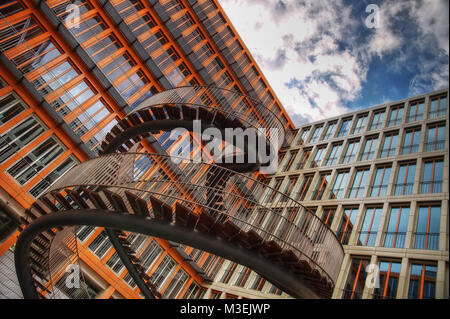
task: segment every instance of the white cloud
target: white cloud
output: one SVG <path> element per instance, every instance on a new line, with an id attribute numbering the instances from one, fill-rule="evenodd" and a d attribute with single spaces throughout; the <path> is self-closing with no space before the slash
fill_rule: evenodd
<path id="1" fill-rule="evenodd" d="M 406 12 L 412 20 L 416 21 L 422 36 L 420 41 L 414 41 L 415 46 L 423 45 L 423 40 L 432 37 L 442 50 L 447 45 L 446 55 L 448 59 L 448 14 L 446 22 L 440 12 L 446 1 L 429 0 L 405 1 L 385 0 L 381 5 L 381 28 L 368 32 L 367 41 L 358 40 L 358 35 L 365 26 L 363 18 L 351 16 L 351 6 L 344 4 L 342 0 L 333 1 L 318 0 L 221 0 L 220 2 L 283 104 L 294 121 L 302 121 L 306 118 L 314 121 L 351 111 L 343 105 L 359 97 L 367 75 L 370 62 L 375 57 L 382 58 L 396 53 L 396 59 L 386 68 L 392 71 L 400 71 L 408 61 L 408 52 L 400 51 L 405 44 L 409 44 L 411 40 L 405 38 L 394 26 L 401 14 Z M 443 85 L 449 79 L 441 71 L 437 72 L 435 63 L 428 66 L 428 76 L 417 77 L 410 86 L 411 91 L 415 91 L 414 87 L 424 87 L 431 85 Z M 437 17 L 434 21 L 431 12 Z M 442 25 L 447 25 L 446 32 Z"/>

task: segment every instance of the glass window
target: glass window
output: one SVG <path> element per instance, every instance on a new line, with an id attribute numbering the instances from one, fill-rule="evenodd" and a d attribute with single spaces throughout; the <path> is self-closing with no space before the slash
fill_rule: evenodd
<path id="1" fill-rule="evenodd" d="M 296 164 L 294 170 L 296 170 L 303 169 L 309 158 L 311 153 L 311 148 L 307 149 L 303 149 L 303 151 L 300 160 L 296 162 Z"/>
<path id="2" fill-rule="evenodd" d="M 326 163 L 325 165 L 328 166 L 336 165 L 341 154 L 342 148 L 342 143 L 338 143 L 340 144 L 335 144 L 333 145 L 330 153 Z"/>
<path id="3" fill-rule="evenodd" d="M 347 279 L 345 285 L 342 297 L 344 299 L 362 299 L 362 296 L 366 282 L 367 272 L 366 274 L 366 269 L 369 264 L 369 260 L 357 257 L 353 257 L 351 263 Z"/>
<path id="4" fill-rule="evenodd" d="M 32 194 L 36 198 L 55 182 L 55 181 L 76 164 L 78 162 L 72 157 L 70 157 L 64 161 L 58 167 L 48 174 L 32 188 L 28 191 Z"/>
<path id="5" fill-rule="evenodd" d="M 366 186 L 367 180 L 369 173 L 369 169 L 367 168 L 363 168 L 365 169 L 358 169 L 356 172 L 350 192 L 349 198 L 360 198 L 364 196 L 364 191 Z"/>
<path id="6" fill-rule="evenodd" d="M 353 134 L 358 134 L 364 132 L 366 128 L 368 116 L 369 115 L 365 114 L 363 115 L 359 115 L 357 118 L 356 124 L 354 130 L 353 129 Z"/>
<path id="7" fill-rule="evenodd" d="M 375 152 L 378 146 L 378 136 L 369 136 L 371 137 L 367 137 L 365 143 L 363 150 L 363 152 L 360 159 L 362 161 L 371 160 L 374 158 Z"/>
<path id="8" fill-rule="evenodd" d="M 421 129 L 419 128 L 412 128 L 414 129 L 409 129 L 405 132 L 403 145 L 401 154 L 404 155 L 410 154 L 414 154 L 418 152 L 420 143 L 421 133 Z"/>
<path id="9" fill-rule="evenodd" d="M 285 194 L 290 197 L 293 189 L 294 188 L 296 183 L 297 183 L 298 177 L 298 175 L 294 175 L 296 176 L 289 176 L 289 179 L 283 192 Z M 288 197 L 284 196 L 282 196 L 280 201 L 283 202 L 287 201 Z"/>
<path id="10" fill-rule="evenodd" d="M 57 57 L 61 55 L 61 53 L 57 47 L 49 40 L 36 44 L 31 47 L 15 57 L 12 60 L 14 63 L 23 74 L 26 74 L 34 70 L 35 70 L 51 61 Z"/>
<path id="11" fill-rule="evenodd" d="M 336 131 L 337 121 L 332 121 L 334 122 L 330 122 L 327 127 L 324 138 L 324 140 L 329 139 L 334 137 L 335 129 Z"/>
<path id="12" fill-rule="evenodd" d="M 377 236 L 380 219 L 382 212 L 382 207 L 375 207 L 373 208 L 367 208 L 364 218 L 362 227 L 360 233 L 358 244 L 360 246 L 366 246 L 371 247 L 375 246 L 375 241 Z"/>
<path id="13" fill-rule="evenodd" d="M 346 118 L 348 119 L 344 119 L 339 130 L 337 137 L 341 137 L 346 136 L 348 132 L 351 125 L 352 119 L 353 118 Z"/>
<path id="14" fill-rule="evenodd" d="M 437 270 L 436 266 L 432 265 L 413 263 L 411 266 L 410 279 L 408 295 L 408 299 L 435 299 L 435 290 Z"/>
<path id="15" fill-rule="evenodd" d="M 11 93 L 5 96 L 1 97 L 0 98 L 0 126 L 1 126 L 7 122 L 15 117 L 22 112 L 27 108 L 25 104 L 20 101 L 13 93 Z"/>
<path id="16" fill-rule="evenodd" d="M 206 291 L 206 289 L 205 288 L 201 288 L 194 280 L 189 287 L 183 298 L 184 299 L 201 299 L 203 298 Z"/>
<path id="17" fill-rule="evenodd" d="M 420 206 L 415 236 L 415 241 L 414 248 L 419 249 L 438 250 L 439 246 L 440 222 L 441 209 L 440 206 L 426 205 L 428 206 Z"/>
<path id="18" fill-rule="evenodd" d="M 402 105 L 398 105 L 400 106 L 396 106 L 392 107 L 390 112 L 389 119 L 387 125 L 388 127 L 392 126 L 396 126 L 401 124 L 403 118 L 404 110 L 404 106 Z"/>
<path id="19" fill-rule="evenodd" d="M 106 263 L 107 266 L 112 269 L 115 273 L 120 274 L 121 272 L 125 267 L 118 255 L 116 251 L 108 260 Z"/>
<path id="20" fill-rule="evenodd" d="M 293 144 L 296 145 L 303 145 L 305 143 L 306 139 L 307 136 L 310 130 L 309 126 L 308 128 L 306 128 L 302 129 L 300 133 L 299 132 L 297 139 L 298 137 L 297 143 Z"/>
<path id="21" fill-rule="evenodd" d="M 36 37 L 44 32 L 39 26 L 36 22 L 34 18 L 28 17 L 12 25 L 6 24 L 7 28 L 3 23 L 0 30 L 0 51 L 5 52 L 22 44 L 26 42 L 31 39 Z M 11 29 L 15 31 L 11 33 Z"/>
<path id="22" fill-rule="evenodd" d="M 325 154 L 326 146 L 326 145 L 322 146 L 317 147 L 316 153 L 311 163 L 310 168 L 322 166 L 321 165 L 322 161 Z"/>
<path id="23" fill-rule="evenodd" d="M 167 287 L 162 295 L 162 299 L 172 299 L 176 298 L 176 297 L 184 285 L 187 281 L 189 277 L 185 271 L 181 269 L 179 269 L 179 270 L 175 275 Z"/>
<path id="24" fill-rule="evenodd" d="M 398 132 L 394 132 L 396 133 L 387 133 L 384 139 L 381 152 L 380 154 L 380 158 L 385 158 L 393 156 L 395 156 L 398 140 Z"/>
<path id="25" fill-rule="evenodd" d="M 378 167 L 376 170 L 375 176 L 371 190 L 370 195 L 372 197 L 381 197 L 386 196 L 391 172 L 391 167 L 389 166 L 381 166 L 383 167 Z"/>
<path id="26" fill-rule="evenodd" d="M 429 113 L 429 118 L 435 118 L 439 117 L 444 116 L 447 114 L 447 97 L 448 96 L 444 95 L 443 96 L 435 97 L 432 98 L 431 101 Z"/>
<path id="27" fill-rule="evenodd" d="M 315 190 L 312 195 L 311 200 L 321 200 L 324 193 L 327 188 L 330 181 L 331 175 L 331 173 L 322 173 L 321 175 L 320 173 L 320 178 Z"/>
<path id="28" fill-rule="evenodd" d="M 371 124 L 369 130 L 374 130 L 381 129 L 381 128 L 383 124 L 385 114 L 385 110 L 380 110 L 382 111 L 376 111 L 373 116 Z"/>
<path id="29" fill-rule="evenodd" d="M 252 286 L 252 289 L 258 291 L 262 291 L 263 288 L 266 281 L 264 278 L 257 274 Z"/>
<path id="30" fill-rule="evenodd" d="M 392 299 L 396 298 L 397 291 L 400 274 L 401 268 L 401 263 L 397 262 L 385 261 L 380 261 L 379 267 L 379 271 L 380 288 L 375 288 L 374 295 L 374 299 Z"/>
<path id="31" fill-rule="evenodd" d="M 159 265 L 153 274 L 151 275 L 150 280 L 154 285 L 156 289 L 158 289 L 162 288 L 162 284 L 170 277 L 171 273 L 175 270 L 176 266 L 175 262 L 171 257 L 167 255 Z"/>
<path id="32" fill-rule="evenodd" d="M 322 221 L 329 227 L 331 227 L 336 211 L 336 207 L 331 207 L 333 208 L 324 208 L 324 211 L 322 217 Z"/>
<path id="33" fill-rule="evenodd" d="M 346 189 L 348 182 L 349 175 L 349 171 L 340 171 L 342 172 L 338 172 L 337 176 L 330 194 L 330 199 L 339 199 L 343 197 L 345 189 Z"/>
<path id="34" fill-rule="evenodd" d="M 423 118 L 423 116 L 425 101 L 423 100 L 419 101 L 415 101 L 410 103 L 407 119 L 408 124 L 409 123 L 417 121 L 421 121 Z"/>
<path id="35" fill-rule="evenodd" d="M 393 248 L 404 248 L 405 239 L 407 230 L 408 222 L 410 211 L 410 207 L 401 206 L 396 207 L 392 207 L 390 211 L 389 219 L 387 229 L 385 234 L 384 247 Z"/>
<path id="36" fill-rule="evenodd" d="M 282 178 L 275 178 L 275 181 L 273 186 L 271 187 L 274 189 L 269 189 L 268 194 L 271 194 L 267 196 L 266 197 L 266 202 L 268 203 L 272 202 L 279 193 L 279 189 L 280 189 L 282 182 L 283 184 L 284 177 L 280 177 Z"/>
<path id="37" fill-rule="evenodd" d="M 414 181 L 416 169 L 416 164 L 413 162 L 406 163 L 400 164 L 398 172 L 397 179 L 395 185 L 394 195 L 397 196 L 411 195 L 413 192 Z"/>
<path id="38" fill-rule="evenodd" d="M 90 236 L 95 227 L 92 226 L 81 226 L 83 227 L 79 227 L 77 232 L 77 236 L 79 239 L 79 240 L 83 241 Z"/>
<path id="39" fill-rule="evenodd" d="M 27 155 L 20 160 L 14 164 L 7 170 L 10 175 L 21 185 L 23 185 L 29 181 L 48 165 L 55 160 L 58 156 L 64 152 L 64 148 L 53 138 L 49 138 L 38 146 Z"/>
<path id="40" fill-rule="evenodd" d="M 305 175 L 303 182 L 295 198 L 293 198 L 300 201 L 304 200 L 305 197 L 313 180 L 314 174 L 309 174 L 311 175 Z"/>
<path id="41" fill-rule="evenodd" d="M 432 193 L 442 193 L 443 171 L 443 164 L 444 164 L 442 159 L 434 159 L 425 161 L 424 166 L 423 176 L 421 188 L 421 193 L 425 194 Z"/>
<path id="42" fill-rule="evenodd" d="M 445 123 L 441 124 L 435 124 L 428 126 L 427 136 L 426 152 L 431 152 L 435 151 L 442 150 L 445 148 L 446 138 L 446 130 Z"/>
<path id="43" fill-rule="evenodd" d="M 247 267 L 245 267 L 244 266 L 235 282 L 235 286 L 242 287 L 244 287 L 250 275 L 251 271 L 251 269 Z"/>
<path id="44" fill-rule="evenodd" d="M 6 2 L 0 6 L 0 14 L 2 15 L 2 19 L 4 17 L 7 17 L 23 10 L 24 9 L 22 5 L 19 2 L 15 1 L 8 1 Z"/>
<path id="45" fill-rule="evenodd" d="M 113 53 L 117 51 L 122 46 L 118 42 L 114 36 L 110 35 L 98 41 L 93 43 L 92 45 L 88 47 L 84 46 L 85 49 L 95 63 L 98 63 L 104 59 L 113 55 Z"/>
<path id="46" fill-rule="evenodd" d="M 75 27 L 69 28 L 72 34 L 76 37 L 78 42 L 82 43 L 91 38 L 91 37 L 95 37 L 98 34 L 105 30 L 106 28 L 105 26 L 99 17 L 95 16 L 93 17 L 88 19 L 81 22 L 79 26 L 80 27 Z"/>
<path id="47" fill-rule="evenodd" d="M 73 79 L 78 75 L 78 72 L 74 69 L 70 63 L 66 61 L 58 65 L 50 70 L 46 73 L 40 76 L 40 77 L 33 81 L 33 84 L 41 95 L 46 95 L 56 90 L 61 87 L 68 82 Z"/>
<path id="48" fill-rule="evenodd" d="M 313 143 L 317 141 L 318 141 L 319 138 L 321 134 L 323 128 L 323 124 L 321 125 L 319 125 L 315 126 L 313 133 L 309 141 L 309 143 Z"/>
<path id="49" fill-rule="evenodd" d="M 294 151 L 290 151 L 289 154 L 288 158 L 285 160 L 283 164 L 279 170 L 280 171 L 289 171 L 297 155 L 298 151 L 299 150 L 292 150 Z"/>
<path id="50" fill-rule="evenodd" d="M 33 116 L 26 119 L 20 123 L 14 126 L 10 130 L 5 132 L 4 134 L 0 136 L 0 163 L 4 162 L 16 153 L 38 137 L 45 132 L 46 128 Z"/>
<path id="51" fill-rule="evenodd" d="M 228 266 L 221 280 L 221 282 L 226 284 L 229 283 L 230 280 L 237 266 L 237 263 L 231 262 L 229 262 Z"/>
<path id="52" fill-rule="evenodd" d="M 342 163 L 343 164 L 351 163 L 351 162 L 355 161 L 357 152 L 358 152 L 360 142 L 358 141 L 360 140 L 351 140 L 353 141 L 349 141 L 344 157 Z"/>
<path id="53" fill-rule="evenodd" d="M 91 243 L 88 248 L 95 254 L 100 258 L 103 257 L 112 245 L 109 239 L 105 230 L 103 230 Z"/>
<path id="54" fill-rule="evenodd" d="M 354 207 L 350 207 L 348 208 L 344 208 L 343 214 L 341 218 L 340 224 L 336 235 L 340 241 L 342 245 L 347 245 L 355 223 L 358 212 L 358 208 Z"/>

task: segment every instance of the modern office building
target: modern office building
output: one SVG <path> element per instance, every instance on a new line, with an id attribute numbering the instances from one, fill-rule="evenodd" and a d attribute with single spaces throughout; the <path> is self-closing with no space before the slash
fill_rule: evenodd
<path id="1" fill-rule="evenodd" d="M 280 154 L 283 159 L 277 173 L 271 177 L 270 185 L 289 195 L 314 211 L 336 234 L 344 246 L 345 256 L 332 298 L 449 298 L 449 267 L 448 263 L 449 237 L 449 194 L 448 89 L 423 95 L 381 105 L 306 125 L 300 128 L 292 145 Z M 366 272 L 366 267 L 371 264 L 378 266 L 380 275 L 379 288 L 370 288 L 365 285 L 366 279 L 373 271 Z"/>
<path id="2" fill-rule="evenodd" d="M 136 0 L 36 1 L 8 1 L 0 6 L 0 185 L 0 298 L 18 298 L 22 296 L 15 277 L 12 248 L 35 200 L 65 178 L 70 169 L 103 153 L 108 132 L 117 132 L 121 124 L 146 101 L 164 91 L 187 86 L 212 86 L 236 92 L 250 97 L 240 110 L 243 118 L 270 127 L 269 113 L 274 114 L 286 133 L 278 173 L 269 176 L 254 172 L 245 183 L 250 188 L 268 184 L 268 189 L 261 188 L 260 202 L 274 207 L 282 202 L 285 207 L 277 213 L 280 219 L 261 217 L 261 225 L 280 237 L 288 232 L 287 225 L 310 228 L 309 215 L 300 210 L 289 209 L 291 202 L 276 190 L 285 193 L 304 205 L 336 233 L 337 239 L 344 247 L 344 260 L 335 277 L 333 298 L 448 298 L 448 91 L 441 91 L 361 111 L 305 126 L 296 130 L 284 109 L 217 1 L 164 0 Z M 163 298 L 292 298 L 251 269 L 204 251 L 163 239 L 130 233 L 126 241 L 152 285 L 151 292 Z M 84 278 L 85 290 L 78 297 L 113 298 L 140 298 L 144 295 L 108 238 L 107 229 L 100 227 L 81 227 L 78 231 L 78 261 Z M 148 183 L 155 177 L 170 182 L 178 176 L 160 161 L 177 146 L 166 132 L 153 132 L 148 137 L 124 146 L 128 150 L 160 154 L 152 158 L 140 157 L 134 166 Z M 366 288 L 366 268 L 370 263 L 380 267 L 380 288 Z M 214 105 L 216 93 L 206 89 L 202 104 Z M 63 285 L 57 285 L 62 291 L 52 297 L 77 297 L 77 291 L 64 291 Z M 69 202 L 78 201 L 77 195 L 67 193 Z M 53 282 L 66 280 L 62 271 Z M 49 297 L 44 281 L 41 295 Z M 237 191 L 242 191 L 242 182 L 233 184 Z M 157 188 L 162 193 L 171 195 L 166 188 Z M 313 260 L 320 260 L 320 249 Z M 80 12 L 80 20 L 72 15 Z"/>

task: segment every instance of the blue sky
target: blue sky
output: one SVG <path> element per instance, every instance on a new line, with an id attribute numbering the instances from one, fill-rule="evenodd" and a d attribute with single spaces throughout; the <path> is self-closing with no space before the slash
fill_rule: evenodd
<path id="1" fill-rule="evenodd" d="M 222 6 L 296 125 L 342 114 L 357 109 L 364 108 L 449 87 L 449 0 L 443 0 L 335 0 L 219 0 Z M 372 3 L 379 8 L 378 28 L 367 28 L 366 19 L 374 12 L 365 10 Z"/>

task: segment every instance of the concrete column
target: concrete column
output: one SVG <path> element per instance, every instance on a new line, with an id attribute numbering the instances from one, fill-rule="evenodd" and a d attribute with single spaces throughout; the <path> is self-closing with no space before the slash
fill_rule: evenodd
<path id="1" fill-rule="evenodd" d="M 336 209 L 335 215 L 332 222 L 331 227 L 330 227 L 332 231 L 336 233 L 338 230 L 339 225 L 342 218 L 343 211 L 343 207 L 342 205 L 338 205 Z"/>
<path id="2" fill-rule="evenodd" d="M 373 295 L 375 290 L 375 288 L 370 288 L 366 285 L 365 285 L 362 296 L 362 299 L 373 299 Z M 371 264 L 378 265 L 377 256 L 373 255 L 372 254 L 369 264 Z M 367 271 L 364 269 L 360 270 L 363 271 Z"/>
<path id="3" fill-rule="evenodd" d="M 414 179 L 413 194 L 420 194 L 421 192 L 421 184 L 423 172 L 423 158 L 418 158 L 416 164 L 416 173 Z"/>
<path id="4" fill-rule="evenodd" d="M 363 197 L 370 197 L 371 192 L 372 190 L 372 186 L 374 182 L 377 168 L 375 164 L 371 164 L 369 169 L 368 178 L 367 177 L 365 188 L 363 193 Z"/>
<path id="5" fill-rule="evenodd" d="M 350 266 L 351 262 L 351 258 L 350 254 L 345 254 L 339 274 L 335 284 L 335 287 L 332 295 L 332 299 L 340 299 L 342 295 L 342 292 L 345 286 L 345 283 Z"/>
<path id="6" fill-rule="evenodd" d="M 418 213 L 418 206 L 416 201 L 412 201 L 410 207 L 410 214 L 409 214 L 407 230 L 405 238 L 405 244 L 404 248 L 408 249 L 414 247 L 414 235 L 415 227 L 416 217 Z"/>
<path id="7" fill-rule="evenodd" d="M 436 288 L 435 298 L 438 299 L 444 299 L 445 297 L 445 288 L 446 282 L 445 284 L 446 270 L 448 274 L 448 270 L 446 268 L 446 262 L 443 260 L 439 260 L 437 264 Z"/>
<path id="8" fill-rule="evenodd" d="M 408 258 L 404 257 L 405 258 L 402 258 L 401 268 L 398 285 L 396 298 L 399 299 L 403 299 L 407 298 L 409 282 L 409 275 L 410 269 L 409 262 Z"/>
<path id="9" fill-rule="evenodd" d="M 448 252 L 449 246 L 448 248 L 449 241 L 448 224 L 449 226 L 448 218 L 449 218 L 448 214 L 449 210 L 449 202 L 444 200 L 445 201 L 441 201 L 441 213 L 440 224 L 440 228 L 439 233 L 440 231 L 439 244 L 439 250 Z"/>

